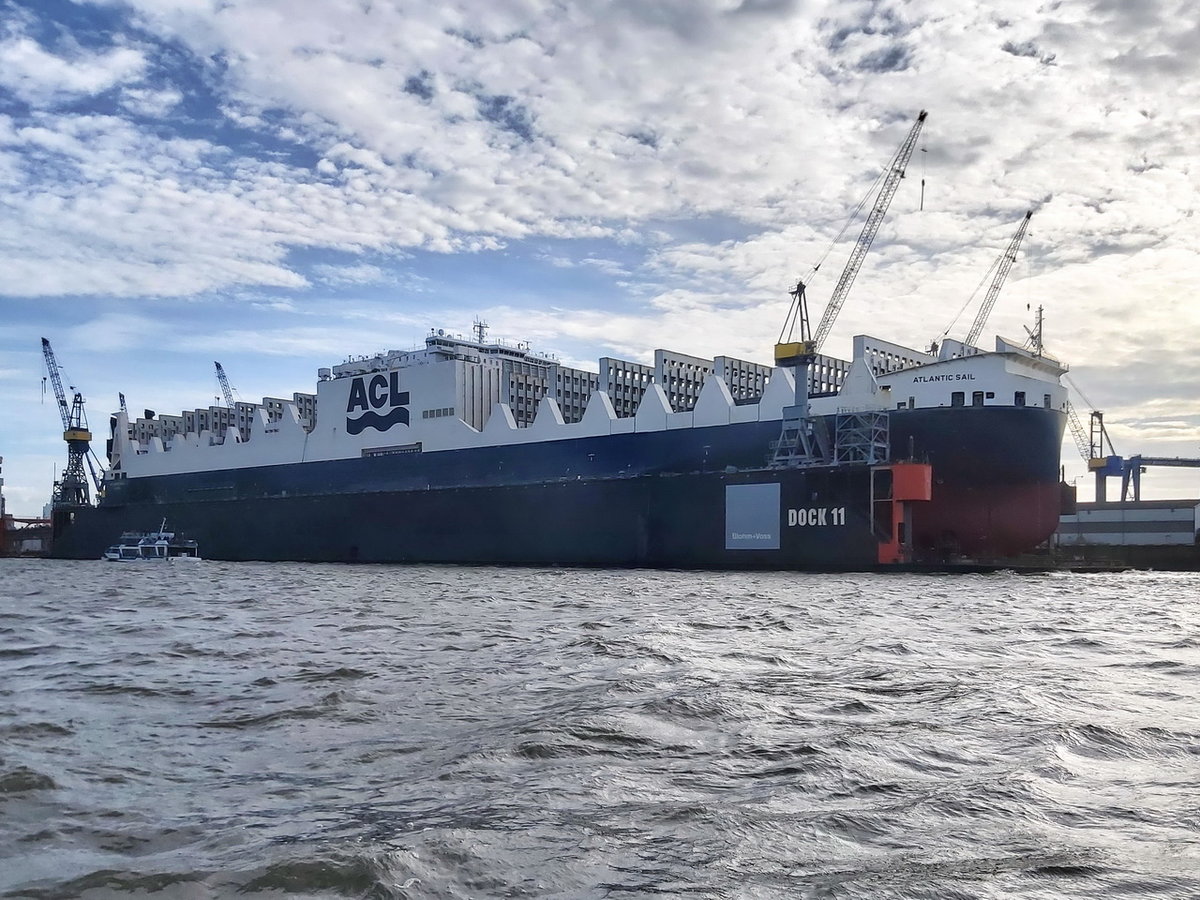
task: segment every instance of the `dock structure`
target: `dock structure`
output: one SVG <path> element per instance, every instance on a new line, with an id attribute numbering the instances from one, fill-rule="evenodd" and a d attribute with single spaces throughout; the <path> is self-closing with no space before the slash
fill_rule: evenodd
<path id="1" fill-rule="evenodd" d="M 1108 561 L 1139 568 L 1200 570 L 1200 499 L 1163 500 L 1079 502 L 1074 513 L 1061 516 L 1059 529 L 1051 540 L 1055 555 L 1065 563 L 1073 560 Z"/>
<path id="2" fill-rule="evenodd" d="M 48 555 L 50 531 L 50 520 L 42 518 L 21 518 L 5 515 L 0 521 L 0 557 L 39 557 Z"/>
<path id="3" fill-rule="evenodd" d="M 49 546 L 50 520 L 43 518 L 20 518 L 8 514 L 3 489 L 3 457 L 0 457 L 0 557 L 27 556 L 45 556 Z"/>

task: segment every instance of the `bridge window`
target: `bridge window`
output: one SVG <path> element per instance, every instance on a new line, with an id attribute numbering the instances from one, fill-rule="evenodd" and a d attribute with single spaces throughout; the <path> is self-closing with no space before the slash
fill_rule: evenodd
<path id="1" fill-rule="evenodd" d="M 1019 407 L 1024 407 L 1026 404 L 1026 394 L 1022 391 L 1018 391 L 1014 393 L 1014 406 Z"/>
<path id="2" fill-rule="evenodd" d="M 972 395 L 972 406 L 984 406 L 984 392 L 980 391 L 975 391 Z"/>
<path id="3" fill-rule="evenodd" d="M 952 392 L 951 399 L 951 406 L 963 406 L 965 402 L 965 394 L 961 391 Z"/>

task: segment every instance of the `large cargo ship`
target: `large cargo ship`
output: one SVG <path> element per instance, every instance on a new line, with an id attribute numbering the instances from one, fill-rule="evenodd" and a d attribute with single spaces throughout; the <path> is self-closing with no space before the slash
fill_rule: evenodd
<path id="1" fill-rule="evenodd" d="M 816 330 L 810 332 L 804 282 L 798 282 L 773 368 L 726 357 L 709 360 L 657 350 L 654 365 L 604 358 L 596 373 L 569 368 L 524 347 L 488 340 L 481 322 L 472 341 L 434 331 L 417 351 L 391 351 L 319 371 L 318 392 L 255 404 L 228 404 L 165 418 L 114 416 L 103 495 L 97 505 L 61 503 L 53 515 L 54 554 L 96 558 L 122 531 L 145 531 L 164 520 L 197 541 L 206 559 L 298 560 L 853 569 L 956 560 L 994 561 L 1030 549 L 1052 535 L 1060 513 L 1059 453 L 1066 406 L 1061 365 L 1041 352 L 1040 319 L 1032 351 L 999 338 L 990 353 L 973 345 L 1025 230 L 1018 229 L 966 342 L 947 340 L 929 354 L 865 336 L 856 337 L 850 362 L 819 354 L 910 160 L 926 115 L 922 110 L 877 183 L 877 198 Z"/>
<path id="2" fill-rule="evenodd" d="M 994 561 L 1028 550 L 1052 535 L 1061 509 L 1059 458 L 1067 398 L 1059 361 L 1000 338 L 990 352 L 947 339 L 933 354 L 859 335 L 849 362 L 818 355 L 805 377 L 809 396 L 805 424 L 820 450 L 799 458 L 788 450 L 787 416 L 797 399 L 793 369 L 659 352 L 653 366 L 604 359 L 597 374 L 576 370 L 521 346 L 488 339 L 482 326 L 471 340 L 434 331 L 417 350 L 391 351 L 319 371 L 316 394 L 230 409 L 215 407 L 179 417 L 113 417 L 104 492 L 96 506 L 63 507 L 55 512 L 53 555 L 97 559 L 121 532 L 151 529 L 162 521 L 197 541 L 206 559 L 478 563 L 799 569 L 856 569 L 965 560 Z"/>

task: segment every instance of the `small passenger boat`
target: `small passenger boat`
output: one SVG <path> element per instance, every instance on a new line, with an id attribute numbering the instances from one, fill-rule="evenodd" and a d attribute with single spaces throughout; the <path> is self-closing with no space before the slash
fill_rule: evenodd
<path id="1" fill-rule="evenodd" d="M 122 534 L 118 543 L 106 548 L 101 559 L 108 561 L 137 561 L 142 560 L 157 561 L 200 560 L 197 542 L 167 530 L 165 519 L 156 532 L 127 532 Z"/>

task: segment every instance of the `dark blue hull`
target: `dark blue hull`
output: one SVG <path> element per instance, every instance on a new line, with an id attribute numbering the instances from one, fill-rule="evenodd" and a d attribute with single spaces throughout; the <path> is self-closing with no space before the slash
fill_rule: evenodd
<path id="1" fill-rule="evenodd" d="M 677 566 L 686 567 L 863 569 L 879 564 L 881 543 L 894 539 L 867 465 L 784 470 L 765 467 L 769 443 L 778 436 L 779 424 L 768 422 L 496 447 L 131 479 L 115 482 L 100 506 L 58 517 L 53 555 L 93 559 L 123 531 L 157 527 L 162 520 L 198 541 L 203 556 L 208 559 Z M 933 469 L 933 497 L 912 505 L 903 537 L 913 561 L 933 560 L 951 551 L 983 557 L 1008 555 L 1035 546 L 1051 533 L 1058 518 L 1013 516 L 1009 497 L 1058 497 L 1058 453 L 1063 417 L 1046 409 L 975 409 L 894 411 L 891 415 L 892 457 L 929 461 Z M 981 513 L 996 526 L 978 527 Z"/>

